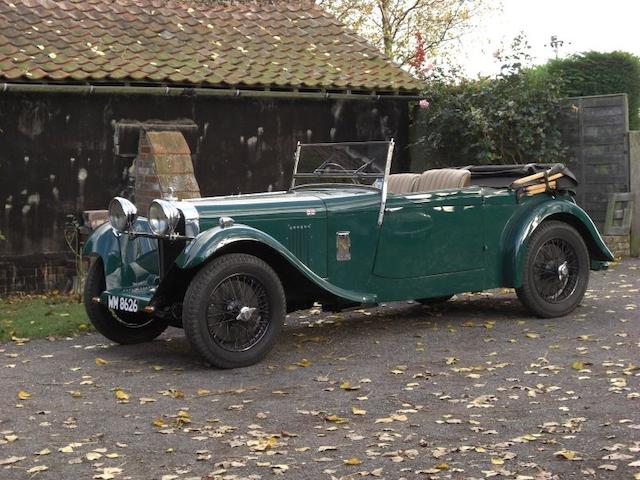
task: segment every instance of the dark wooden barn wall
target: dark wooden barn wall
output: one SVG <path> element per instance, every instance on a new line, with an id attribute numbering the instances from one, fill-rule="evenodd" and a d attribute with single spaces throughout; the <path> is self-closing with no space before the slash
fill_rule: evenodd
<path id="1" fill-rule="evenodd" d="M 580 183 L 576 197 L 578 204 L 584 208 L 601 230 L 604 224 L 609 193 L 629 191 L 629 186 L 628 110 L 626 94 L 589 97 L 568 98 L 566 114 L 562 121 L 563 138 L 568 148 L 567 164 L 576 175 Z"/>
<path id="2" fill-rule="evenodd" d="M 394 137 L 398 143 L 395 170 L 408 169 L 408 103 L 396 101 L 359 101 L 255 99 L 213 97 L 87 96 L 64 94 L 0 94 L 0 228 L 7 240 L 0 240 L 0 295 L 13 291 L 37 291 L 69 287 L 74 267 L 63 238 L 65 216 L 86 210 L 106 208 L 111 197 L 127 190 L 127 171 L 134 157 L 115 154 L 114 145 L 118 121 L 194 121 L 198 132 L 189 139 L 194 156 L 195 171 L 203 195 L 231 194 L 284 189 L 289 185 L 296 142 L 376 140 Z"/>

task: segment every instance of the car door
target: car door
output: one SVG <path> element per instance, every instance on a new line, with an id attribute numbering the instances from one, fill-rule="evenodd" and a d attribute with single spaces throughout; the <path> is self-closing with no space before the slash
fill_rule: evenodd
<path id="1" fill-rule="evenodd" d="M 406 195 L 390 194 L 386 204 L 383 221 L 379 236 L 373 273 L 377 276 L 398 279 L 424 276 L 425 264 L 423 256 L 424 248 L 432 222 L 422 202 L 410 200 Z"/>
<path id="2" fill-rule="evenodd" d="M 484 233 L 483 196 L 481 187 L 472 186 L 461 189 L 454 189 L 423 193 L 389 196 L 379 240 L 373 275 L 390 278 L 411 278 L 484 269 Z"/>

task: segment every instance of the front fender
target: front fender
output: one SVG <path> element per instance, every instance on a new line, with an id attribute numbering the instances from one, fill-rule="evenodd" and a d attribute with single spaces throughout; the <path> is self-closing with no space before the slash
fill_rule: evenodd
<path id="1" fill-rule="evenodd" d="M 103 261 L 107 289 L 126 287 L 142 284 L 153 284 L 158 276 L 158 245 L 156 239 L 143 236 L 131 236 L 127 234 L 116 236 L 110 224 L 106 223 L 96 229 L 89 237 L 83 248 L 83 255 L 88 256 L 99 256 Z M 134 231 L 141 233 L 150 233 L 147 219 L 139 216 L 134 226 Z"/>
<path id="2" fill-rule="evenodd" d="M 121 267 L 121 258 L 119 242 L 109 222 L 106 222 L 91 233 L 83 248 L 83 256 L 98 256 L 102 258 L 106 272 L 111 272 Z"/>
<path id="3" fill-rule="evenodd" d="M 504 246 L 505 286 L 519 288 L 522 284 L 522 274 L 525 256 L 530 239 L 536 228 L 545 220 L 555 220 L 564 221 L 576 228 L 583 238 L 589 249 L 593 270 L 599 263 L 612 261 L 614 257 L 602 238 L 595 225 L 587 213 L 572 201 L 567 199 L 556 199 L 541 203 L 528 210 L 524 210 L 522 215 L 515 217 L 505 231 Z"/>
<path id="4" fill-rule="evenodd" d="M 345 299 L 351 302 L 364 303 L 376 303 L 376 295 L 349 291 L 336 286 L 316 274 L 311 270 L 283 245 L 278 241 L 266 233 L 247 225 L 236 224 L 225 228 L 217 227 L 209 229 L 200 234 L 191 242 L 185 248 L 175 260 L 175 265 L 182 269 L 191 269 L 201 265 L 214 256 L 224 247 L 236 242 L 245 241 L 252 241 L 259 242 L 271 248 L 285 259 L 304 276 L 319 287 L 338 297 Z"/>

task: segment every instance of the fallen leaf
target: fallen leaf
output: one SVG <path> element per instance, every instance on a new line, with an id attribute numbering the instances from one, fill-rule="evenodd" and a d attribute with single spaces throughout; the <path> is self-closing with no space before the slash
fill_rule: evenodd
<path id="1" fill-rule="evenodd" d="M 563 449 L 554 453 L 555 456 L 558 456 L 568 460 L 578 460 L 581 459 L 577 456 L 577 452 L 571 450 L 567 450 Z"/>
<path id="2" fill-rule="evenodd" d="M 356 406 L 353 406 L 352 409 L 352 413 L 355 415 L 366 415 L 367 411 Z"/>
<path id="3" fill-rule="evenodd" d="M 584 362 L 580 360 L 577 360 L 573 362 L 571 366 L 573 370 L 582 370 L 585 368 L 585 364 Z"/>
<path id="4" fill-rule="evenodd" d="M 102 469 L 102 473 L 96 475 L 95 474 L 93 478 L 99 480 L 110 480 L 114 479 L 118 475 L 122 473 L 122 469 L 117 467 L 108 467 Z"/>
<path id="5" fill-rule="evenodd" d="M 393 418 L 389 417 L 382 417 L 384 418 L 380 418 L 376 419 L 374 423 L 378 424 L 379 423 L 391 423 L 393 422 Z"/>
<path id="6" fill-rule="evenodd" d="M 344 464 L 349 465 L 358 465 L 362 464 L 362 461 L 355 457 L 354 457 L 344 460 Z"/>
<path id="7" fill-rule="evenodd" d="M 31 398 L 31 394 L 23 390 L 20 390 L 17 395 L 17 397 L 21 400 L 27 400 Z"/>
<path id="8" fill-rule="evenodd" d="M 328 445 L 324 445 L 326 446 L 322 446 L 318 447 L 318 452 L 332 451 L 337 450 L 337 448 L 336 446 Z"/>
<path id="9" fill-rule="evenodd" d="M 13 456 L 0 460 L 0 466 L 9 465 L 16 463 L 25 459 L 27 458 L 23 456 Z"/>
<path id="10" fill-rule="evenodd" d="M 333 423 L 340 424 L 344 424 L 349 423 L 349 420 L 345 418 L 340 417 L 336 415 L 330 415 L 325 417 L 325 420 Z"/>
<path id="11" fill-rule="evenodd" d="M 36 473 L 43 472 L 48 470 L 48 467 L 44 465 L 40 465 L 31 468 L 27 470 L 27 473 Z"/>
<path id="12" fill-rule="evenodd" d="M 360 385 L 351 385 L 349 381 L 342 381 L 340 384 L 340 388 L 347 391 L 351 391 L 358 390 L 361 388 Z"/>
<path id="13" fill-rule="evenodd" d="M 95 364 L 99 366 L 106 365 L 108 362 L 105 360 L 99 357 L 96 357 L 95 360 Z"/>
<path id="14" fill-rule="evenodd" d="M 285 464 L 279 464 L 271 466 L 273 473 L 277 474 L 281 474 L 285 472 L 289 469 L 289 466 Z"/>
<path id="15" fill-rule="evenodd" d="M 154 419 L 151 423 L 152 425 L 157 427 L 159 428 L 163 428 L 167 426 L 163 419 L 159 418 L 158 419 Z"/>
<path id="16" fill-rule="evenodd" d="M 248 440 L 247 444 L 252 450 L 257 451 L 264 451 L 272 448 L 277 445 L 277 438 L 272 436 L 268 438 L 263 438 L 255 440 Z"/>
<path id="17" fill-rule="evenodd" d="M 118 389 L 115 390 L 115 395 L 118 400 L 122 401 L 126 401 L 130 399 L 130 395 L 126 392 L 123 390 L 118 388 Z"/>

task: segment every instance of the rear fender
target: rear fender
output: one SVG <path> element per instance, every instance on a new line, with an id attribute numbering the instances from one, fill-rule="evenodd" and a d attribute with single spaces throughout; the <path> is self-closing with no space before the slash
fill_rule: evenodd
<path id="1" fill-rule="evenodd" d="M 279 255 L 306 278 L 318 287 L 333 295 L 351 302 L 362 303 L 375 303 L 375 295 L 355 292 L 343 289 L 332 284 L 312 271 L 282 244 L 266 233 L 249 226 L 241 224 L 237 224 L 227 227 L 217 227 L 206 230 L 197 236 L 183 251 L 176 259 L 175 264 L 180 269 L 191 269 L 199 267 L 213 258 L 224 252 L 225 248 L 237 242 L 258 242 L 265 245 Z"/>
<path id="2" fill-rule="evenodd" d="M 601 269 L 605 263 L 613 260 L 614 258 L 588 214 L 573 202 L 567 199 L 558 199 L 542 203 L 529 210 L 522 216 L 515 217 L 505 231 L 503 264 L 505 268 L 504 286 L 518 288 L 522 286 L 522 275 L 527 248 L 532 235 L 538 226 L 545 221 L 557 220 L 567 223 L 574 227 L 580 234 L 588 247 L 591 260 L 591 269 Z"/>

